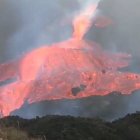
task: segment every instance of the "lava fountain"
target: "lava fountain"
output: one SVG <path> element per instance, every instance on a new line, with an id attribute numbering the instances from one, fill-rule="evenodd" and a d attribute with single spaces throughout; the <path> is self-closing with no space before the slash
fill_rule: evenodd
<path id="1" fill-rule="evenodd" d="M 103 96 L 108 94 L 114 91 L 118 91 L 124 94 L 129 94 L 136 90 L 140 89 L 140 75 L 138 74 L 127 72 L 120 72 L 119 69 L 125 67 L 127 67 L 129 63 L 130 55 L 126 54 L 114 54 L 102 49 L 100 45 L 96 43 L 83 40 L 83 36 L 87 30 L 90 26 L 92 17 L 97 6 L 95 5 L 89 7 L 84 11 L 81 12 L 79 16 L 76 17 L 73 22 L 74 29 L 73 36 L 68 40 L 48 46 L 43 46 L 32 51 L 21 57 L 20 60 L 4 63 L 6 64 L 0 64 L 0 81 L 4 82 L 10 79 L 14 79 L 11 83 L 3 84 L 0 88 L 0 105 L 1 113 L 4 117 L 10 114 L 10 112 L 21 107 L 26 100 L 29 103 L 37 102 L 45 100 L 68 99 L 73 99 L 80 98 L 97 95 Z"/>

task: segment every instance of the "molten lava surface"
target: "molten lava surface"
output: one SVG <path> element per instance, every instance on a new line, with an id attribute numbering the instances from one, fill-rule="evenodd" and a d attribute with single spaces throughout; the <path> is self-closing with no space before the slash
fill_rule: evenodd
<path id="1" fill-rule="evenodd" d="M 108 94 L 114 91 L 118 91 L 124 94 L 130 94 L 132 91 L 140 89 L 140 75 L 132 73 L 126 72 L 120 72 L 119 69 L 127 66 L 129 62 L 130 56 L 126 54 L 116 54 L 110 53 L 102 49 L 98 44 L 84 41 L 82 38 L 87 29 L 90 25 L 90 20 L 96 6 L 94 6 L 84 11 L 84 14 L 80 14 L 74 21 L 74 30 L 73 37 L 66 41 L 54 44 L 50 46 L 44 46 L 31 51 L 25 55 L 19 60 L 15 62 L 11 62 L 4 64 L 0 64 L 0 81 L 4 81 L 9 79 L 16 78 L 13 82 L 0 86 L 0 104 L 1 114 L 5 116 L 10 114 L 10 112 L 21 107 L 26 100 L 30 103 L 46 100 L 65 99 L 63 98 L 72 99 L 81 98 L 89 96 L 99 95 L 103 96 Z"/>

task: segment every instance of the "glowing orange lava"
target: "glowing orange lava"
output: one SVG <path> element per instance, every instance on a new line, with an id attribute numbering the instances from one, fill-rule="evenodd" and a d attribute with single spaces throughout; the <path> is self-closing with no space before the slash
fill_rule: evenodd
<path id="1" fill-rule="evenodd" d="M 87 30 L 90 26 L 91 24 L 91 20 L 93 15 L 93 11 L 95 11 L 97 5 L 93 5 L 89 7 L 83 11 L 74 19 L 73 24 L 74 30 L 73 37 L 78 39 L 82 39 L 83 36 Z"/>
<path id="2" fill-rule="evenodd" d="M 138 74 L 124 72 L 120 72 L 118 69 L 127 66 L 130 56 L 126 54 L 113 54 L 106 51 L 101 48 L 98 44 L 94 43 L 85 42 L 82 38 L 87 29 L 90 25 L 90 21 L 91 17 L 95 10 L 94 6 L 85 11 L 87 12 L 79 15 L 74 21 L 74 30 L 73 37 L 70 39 L 60 43 L 54 44 L 50 46 L 44 46 L 33 50 L 24 56 L 17 62 L 11 62 L 4 64 L 0 64 L 0 81 L 4 81 L 11 78 L 15 78 L 16 80 L 9 84 L 4 85 L 0 87 L 0 105 L 1 113 L 5 116 L 10 114 L 10 112 L 21 107 L 25 100 L 31 103 L 46 100 L 65 99 L 63 98 L 72 99 L 81 98 L 96 95 L 106 95 L 114 91 L 118 91 L 124 94 L 129 94 L 135 90 L 140 89 L 140 75 Z"/>

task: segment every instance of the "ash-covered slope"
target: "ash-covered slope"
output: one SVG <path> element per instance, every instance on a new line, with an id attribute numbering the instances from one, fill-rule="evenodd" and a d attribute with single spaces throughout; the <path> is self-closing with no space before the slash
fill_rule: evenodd
<path id="1" fill-rule="evenodd" d="M 99 117 L 103 119 L 108 120 L 110 121 L 124 116 L 129 113 L 133 113 L 137 111 L 140 111 L 139 102 L 140 95 L 139 92 L 136 92 L 130 95 L 123 95 L 120 93 L 115 92 L 105 96 L 97 96 L 84 98 L 80 99 L 76 99 L 70 100 L 66 99 L 56 100 L 44 101 L 36 103 L 28 104 L 26 101 L 24 104 L 21 108 L 12 112 L 11 115 L 17 115 L 26 118 L 33 118 L 36 116 L 55 115 L 69 115 L 73 116 L 92 117 Z"/>

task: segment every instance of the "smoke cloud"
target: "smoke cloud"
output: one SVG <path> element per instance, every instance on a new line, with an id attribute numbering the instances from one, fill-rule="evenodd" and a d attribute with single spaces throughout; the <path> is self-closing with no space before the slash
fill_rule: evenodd
<path id="1" fill-rule="evenodd" d="M 78 2 L 76 1 L 63 0 L 49 1 L 43 0 L 39 1 L 29 0 L 19 0 L 21 1 L 13 0 L 1 0 L 0 3 L 0 15 L 1 19 L 0 28 L 1 29 L 0 36 L 0 62 L 4 62 L 4 61 L 16 58 L 20 56 L 24 53 L 27 52 L 32 49 L 40 46 L 41 45 L 48 44 L 52 44 L 50 43 L 61 41 L 70 37 L 72 32 L 72 25 L 71 21 L 73 14 L 78 9 Z"/>
<path id="2" fill-rule="evenodd" d="M 82 0 L 61 0 L 49 1 L 43 0 L 39 1 L 31 0 L 0 0 L 0 31 L 0 63 L 5 62 L 9 60 L 18 58 L 25 53 L 33 49 L 45 44 L 50 44 L 64 40 L 70 37 L 73 31 L 72 26 L 72 19 L 75 13 L 80 10 L 93 3 L 98 3 L 100 0 L 90 0 L 86 1 Z M 130 66 L 121 71 L 128 71 L 140 73 L 140 54 L 139 56 L 140 48 L 139 46 L 140 42 L 139 38 L 140 34 L 139 26 L 140 24 L 140 10 L 139 8 L 140 4 L 140 0 L 127 1 L 129 0 L 101 0 L 98 9 L 101 13 L 109 18 L 113 20 L 113 24 L 105 28 L 99 29 L 94 26 L 90 28 L 90 31 L 86 34 L 85 38 L 100 43 L 104 49 L 119 52 L 123 52 L 127 53 L 132 54 L 132 60 Z M 104 118 L 110 120 L 120 117 L 124 116 L 125 114 L 134 112 L 140 110 L 139 99 L 140 101 L 140 93 L 139 91 L 134 94 L 127 96 L 123 96 L 119 94 L 113 94 L 108 96 L 102 97 L 96 97 L 88 98 L 77 100 L 70 100 L 48 101 L 35 104 L 29 106 L 26 102 L 21 109 L 12 113 L 15 115 L 17 114 L 24 117 L 30 118 L 38 115 L 42 116 L 48 114 L 70 115 L 79 116 L 91 117 L 95 116 Z"/>

